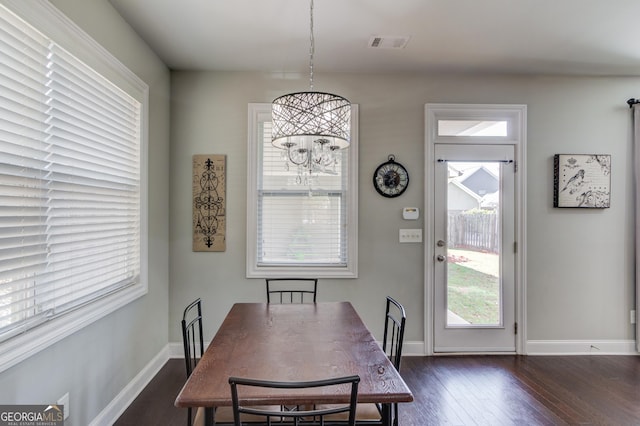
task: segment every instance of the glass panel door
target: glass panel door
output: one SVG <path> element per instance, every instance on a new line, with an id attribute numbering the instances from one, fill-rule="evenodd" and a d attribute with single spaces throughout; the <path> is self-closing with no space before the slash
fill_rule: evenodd
<path id="1" fill-rule="evenodd" d="M 436 145 L 434 235 L 434 352 L 515 352 L 515 266 L 514 243 L 514 146 L 446 144 Z"/>

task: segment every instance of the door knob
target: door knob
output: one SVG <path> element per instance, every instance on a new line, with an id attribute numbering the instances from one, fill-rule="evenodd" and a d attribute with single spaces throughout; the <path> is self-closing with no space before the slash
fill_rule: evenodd
<path id="1" fill-rule="evenodd" d="M 437 244 L 438 247 L 444 247 L 446 245 L 445 241 L 441 240 L 438 240 L 436 244 Z"/>
<path id="2" fill-rule="evenodd" d="M 444 255 L 437 255 L 436 259 L 440 262 L 446 261 L 444 260 L 446 259 Z"/>

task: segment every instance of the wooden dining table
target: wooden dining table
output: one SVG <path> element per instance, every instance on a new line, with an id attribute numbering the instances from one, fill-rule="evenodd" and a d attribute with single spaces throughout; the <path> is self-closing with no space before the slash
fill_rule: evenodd
<path id="1" fill-rule="evenodd" d="M 390 426 L 392 422 L 391 404 L 413 402 L 413 394 L 349 302 L 328 302 L 324 303 L 298 304 L 237 303 L 233 305 L 200 361 L 184 385 L 175 402 L 176 407 L 205 407 L 205 425 L 213 426 L 215 407 L 232 406 L 229 376 L 280 381 L 305 381 L 352 375 L 359 375 L 358 403 L 382 403 L 382 425 Z M 301 399 L 321 404 L 340 404 L 349 402 L 349 389 L 331 394 L 324 393 L 312 388 L 296 394 L 270 393 L 260 389 L 251 395 L 251 405 L 295 405 L 301 403 Z"/>

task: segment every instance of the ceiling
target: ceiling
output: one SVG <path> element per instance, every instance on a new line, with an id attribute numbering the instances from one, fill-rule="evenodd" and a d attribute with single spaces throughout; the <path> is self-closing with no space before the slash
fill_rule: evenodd
<path id="1" fill-rule="evenodd" d="M 315 45 L 314 72 L 354 72 L 358 73 L 425 72 L 521 73 L 588 75 L 640 75 L 640 31 L 637 24 L 640 13 L 639 0 L 315 0 L 313 17 Z M 271 72 L 309 72 L 310 22 L 309 0 L 108 0 L 171 69 L 183 70 L 262 71 Z M 410 38 L 405 48 L 368 47 L 373 36 Z"/>

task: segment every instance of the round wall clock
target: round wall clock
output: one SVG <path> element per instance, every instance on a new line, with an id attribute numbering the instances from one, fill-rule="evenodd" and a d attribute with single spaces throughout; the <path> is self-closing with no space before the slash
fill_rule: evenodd
<path id="1" fill-rule="evenodd" d="M 407 189 L 409 181 L 409 176 L 407 170 L 399 163 L 395 162 L 395 156 L 389 154 L 388 161 L 378 166 L 373 175 L 373 184 L 377 192 L 383 196 L 391 198 L 399 196 Z"/>

